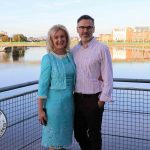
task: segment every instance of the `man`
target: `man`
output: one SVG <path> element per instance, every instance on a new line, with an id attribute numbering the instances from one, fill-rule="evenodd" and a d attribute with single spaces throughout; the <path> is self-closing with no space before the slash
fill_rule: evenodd
<path id="1" fill-rule="evenodd" d="M 101 150 L 102 144 L 101 134 L 101 130 L 102 118 L 104 109 L 104 105 L 106 101 L 111 101 L 111 95 L 113 87 L 113 79 L 112 64 L 110 55 L 108 47 L 101 43 L 97 41 L 93 36 L 94 30 L 95 32 L 94 19 L 87 15 L 82 15 L 77 21 L 77 31 L 81 39 L 78 45 L 75 46 L 71 51 L 73 55 L 76 66 L 76 73 L 77 71 L 76 80 L 76 84 L 74 96 L 75 100 L 75 112 L 74 131 L 75 137 L 80 146 L 82 150 Z"/>

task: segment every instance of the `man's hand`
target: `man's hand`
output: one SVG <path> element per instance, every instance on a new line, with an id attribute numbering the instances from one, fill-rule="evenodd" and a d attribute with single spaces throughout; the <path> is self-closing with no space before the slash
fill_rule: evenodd
<path id="1" fill-rule="evenodd" d="M 105 103 L 104 101 L 100 101 L 99 99 L 98 104 L 99 108 L 103 108 Z"/>

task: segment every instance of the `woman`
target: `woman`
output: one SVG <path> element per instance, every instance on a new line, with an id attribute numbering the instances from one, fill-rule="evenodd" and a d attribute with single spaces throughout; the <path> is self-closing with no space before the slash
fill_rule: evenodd
<path id="1" fill-rule="evenodd" d="M 49 148 L 49 150 L 62 149 L 69 146 L 72 142 L 73 122 L 74 111 L 73 96 L 73 92 L 75 81 L 75 67 L 73 59 L 70 53 L 67 52 L 69 48 L 69 44 L 70 42 L 68 33 L 66 29 L 63 25 L 55 25 L 48 31 L 47 45 L 48 53 L 42 59 L 41 68 L 41 72 L 39 81 L 38 96 L 38 102 L 39 122 L 43 125 L 42 140 L 42 145 Z M 46 111 L 43 110 L 45 107 Z"/>

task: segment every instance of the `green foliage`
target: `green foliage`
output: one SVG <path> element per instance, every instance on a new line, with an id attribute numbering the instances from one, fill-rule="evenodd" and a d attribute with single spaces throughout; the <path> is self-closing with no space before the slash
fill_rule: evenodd
<path id="1" fill-rule="evenodd" d="M 4 42 L 9 42 L 9 37 L 7 35 L 3 35 L 1 38 L 1 41 Z"/>
<path id="2" fill-rule="evenodd" d="M 12 40 L 14 42 L 22 42 L 27 41 L 27 37 L 26 37 L 22 34 L 15 34 L 17 35 L 13 35 Z"/>

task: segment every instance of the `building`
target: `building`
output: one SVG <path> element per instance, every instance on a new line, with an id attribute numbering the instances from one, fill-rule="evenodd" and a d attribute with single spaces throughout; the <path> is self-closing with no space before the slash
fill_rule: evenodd
<path id="1" fill-rule="evenodd" d="M 150 42 L 150 27 L 146 27 L 142 26 L 144 27 L 135 27 L 134 30 L 132 37 L 132 41 L 139 42 Z"/>
<path id="2" fill-rule="evenodd" d="M 150 31 L 150 27 L 146 26 L 142 26 L 140 27 L 134 27 L 134 32 L 141 32 Z"/>
<path id="3" fill-rule="evenodd" d="M 117 28 L 113 29 L 112 36 L 113 41 L 126 42 L 131 42 L 132 40 L 133 29 L 129 27 L 124 27 L 126 28 Z"/>
<path id="4" fill-rule="evenodd" d="M 99 41 L 108 42 L 112 42 L 113 38 L 112 40 L 112 34 L 100 34 L 98 39 Z"/>

